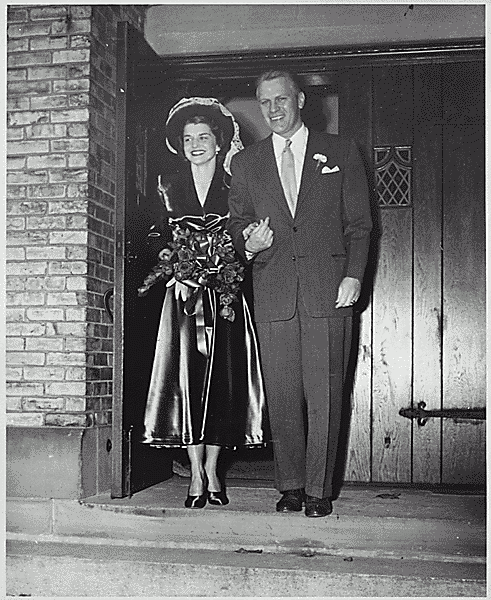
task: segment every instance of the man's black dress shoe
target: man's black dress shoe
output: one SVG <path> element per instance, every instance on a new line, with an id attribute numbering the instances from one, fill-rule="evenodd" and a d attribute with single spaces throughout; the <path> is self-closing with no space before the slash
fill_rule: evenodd
<path id="1" fill-rule="evenodd" d="M 209 491 L 207 492 L 208 496 L 208 500 L 209 504 L 223 506 L 228 504 L 229 500 L 226 494 L 225 490 L 219 492 Z"/>
<path id="2" fill-rule="evenodd" d="M 276 506 L 276 512 L 301 512 L 304 498 L 304 490 L 302 489 L 285 490 L 282 497 L 278 502 Z"/>
<path id="3" fill-rule="evenodd" d="M 186 508 L 194 508 L 199 509 L 203 508 L 206 504 L 207 498 L 207 493 L 203 493 L 202 495 L 198 496 L 192 496 L 188 495 L 186 499 L 184 504 Z"/>
<path id="4" fill-rule="evenodd" d="M 319 498 L 307 495 L 305 502 L 305 515 L 308 517 L 324 517 L 332 513 L 333 508 L 331 500 L 328 498 Z"/>

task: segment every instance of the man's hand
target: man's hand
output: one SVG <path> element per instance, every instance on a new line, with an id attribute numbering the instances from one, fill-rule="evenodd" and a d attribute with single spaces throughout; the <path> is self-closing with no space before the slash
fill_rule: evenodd
<path id="1" fill-rule="evenodd" d="M 249 237 L 245 243 L 245 250 L 252 253 L 257 253 L 270 247 L 273 242 L 273 232 L 269 225 L 269 216 L 265 220 L 261 219 L 258 226 L 251 232 Z"/>
<path id="2" fill-rule="evenodd" d="M 361 290 L 361 284 L 359 280 L 355 278 L 349 277 L 345 277 L 342 281 L 339 287 L 335 308 L 339 308 L 352 306 L 359 298 Z"/>
<path id="3" fill-rule="evenodd" d="M 253 222 L 248 225 L 242 232 L 243 237 L 245 241 L 249 238 L 252 232 L 257 228 L 259 224 L 255 222 Z"/>

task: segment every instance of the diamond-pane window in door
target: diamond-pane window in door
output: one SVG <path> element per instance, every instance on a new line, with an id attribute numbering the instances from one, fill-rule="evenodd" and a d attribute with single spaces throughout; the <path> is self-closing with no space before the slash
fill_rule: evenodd
<path id="1" fill-rule="evenodd" d="M 410 146 L 378 147 L 374 148 L 375 181 L 378 198 L 379 206 L 384 207 L 404 207 L 411 206 L 412 200 L 411 178 L 412 166 L 412 150 Z"/>

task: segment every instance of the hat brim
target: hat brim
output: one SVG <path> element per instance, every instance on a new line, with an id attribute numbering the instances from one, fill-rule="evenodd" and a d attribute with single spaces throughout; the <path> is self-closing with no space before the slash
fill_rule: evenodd
<path id="1" fill-rule="evenodd" d="M 198 115 L 202 115 L 211 118 L 218 126 L 221 130 L 223 135 L 225 148 L 221 150 L 225 150 L 229 147 L 234 134 L 234 126 L 232 118 L 225 115 L 217 107 L 206 105 L 196 103 L 179 109 L 167 122 L 166 127 L 166 132 L 167 142 L 171 149 L 177 153 L 180 147 L 179 140 L 182 136 L 185 123 L 190 119 Z"/>

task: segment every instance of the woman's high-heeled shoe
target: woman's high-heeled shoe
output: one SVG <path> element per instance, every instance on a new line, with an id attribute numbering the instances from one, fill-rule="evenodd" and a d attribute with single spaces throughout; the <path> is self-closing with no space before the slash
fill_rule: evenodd
<path id="1" fill-rule="evenodd" d="M 229 500 L 227 496 L 225 490 L 219 491 L 221 492 L 208 491 L 208 500 L 209 504 L 221 506 L 227 505 L 229 502 Z"/>
<path id="2" fill-rule="evenodd" d="M 196 496 L 191 496 L 188 494 L 184 504 L 186 508 L 202 508 L 206 505 L 207 497 L 207 493 L 203 493 L 202 495 Z"/>
<path id="3" fill-rule="evenodd" d="M 206 475 L 202 482 L 204 490 L 202 494 L 197 496 L 193 496 L 189 495 L 189 487 L 188 490 L 188 494 L 184 504 L 186 508 L 195 508 L 199 509 L 203 508 L 206 504 L 207 499 L 207 495 L 208 495 L 206 490 L 207 486 L 207 480 Z"/>

